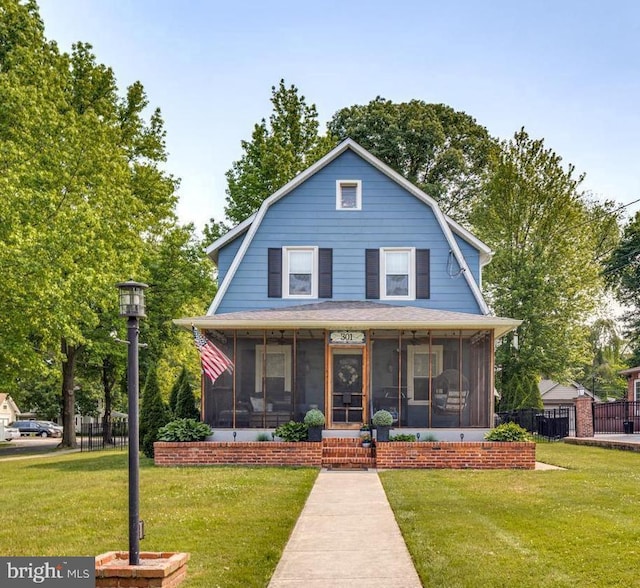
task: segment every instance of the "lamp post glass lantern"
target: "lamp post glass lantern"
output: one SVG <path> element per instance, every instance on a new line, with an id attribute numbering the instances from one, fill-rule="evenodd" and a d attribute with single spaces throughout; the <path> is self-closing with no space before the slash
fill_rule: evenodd
<path id="1" fill-rule="evenodd" d="M 139 364 L 138 357 L 139 317 L 145 317 L 144 294 L 145 284 L 130 280 L 116 284 L 119 291 L 119 312 L 121 317 L 127 317 L 128 365 L 127 370 L 128 408 L 128 423 L 129 509 L 129 565 L 139 565 L 141 525 L 139 518 Z"/>

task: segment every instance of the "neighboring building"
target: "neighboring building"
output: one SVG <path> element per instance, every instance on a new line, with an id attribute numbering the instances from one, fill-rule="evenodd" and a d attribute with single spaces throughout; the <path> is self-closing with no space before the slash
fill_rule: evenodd
<path id="1" fill-rule="evenodd" d="M 20 411 L 10 395 L 4 393 L 0 393 L 0 424 L 6 425 L 17 420 L 20 413 Z"/>
<path id="2" fill-rule="evenodd" d="M 640 402 L 640 366 L 634 367 L 618 372 L 627 378 L 628 385 L 627 388 L 626 400 L 631 401 Z"/>
<path id="3" fill-rule="evenodd" d="M 594 396 L 592 392 L 586 389 L 576 382 L 570 382 L 566 384 L 562 384 L 552 380 L 542 379 L 538 385 L 545 410 L 549 410 L 575 406 L 575 399 L 580 395 L 588 396 L 597 401 L 599 399 Z"/>
<path id="4" fill-rule="evenodd" d="M 497 339 L 518 326 L 521 321 L 491 316 L 481 293 L 482 268 L 491 260 L 491 250 L 476 237 L 442 213 L 435 201 L 350 139 L 345 141 L 264 201 L 259 211 L 211 245 L 207 252 L 218 268 L 219 288 L 207 315 L 176 320 L 187 329 L 194 325 L 235 362 L 233 373 L 225 372 L 213 384 L 203 376 L 202 418 L 216 429 L 273 428 L 292 419 L 301 420 L 307 410 L 315 406 L 325 412 L 328 429 L 357 429 L 382 407 L 393 413 L 396 427 L 425 428 L 490 428 L 494 409 L 494 347 Z"/>

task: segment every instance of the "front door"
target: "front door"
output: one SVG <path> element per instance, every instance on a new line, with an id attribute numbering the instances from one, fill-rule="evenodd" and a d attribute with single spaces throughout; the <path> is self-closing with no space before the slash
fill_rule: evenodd
<path id="1" fill-rule="evenodd" d="M 337 428 L 359 428 L 364 419 L 366 402 L 364 375 L 364 347 L 355 347 L 353 348 L 331 348 L 331 360 L 329 384 L 330 388 L 331 418 L 331 425 Z"/>

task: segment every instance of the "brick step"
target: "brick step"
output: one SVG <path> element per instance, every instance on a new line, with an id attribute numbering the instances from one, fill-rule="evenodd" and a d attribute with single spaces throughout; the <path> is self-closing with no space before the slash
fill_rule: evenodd
<path id="1" fill-rule="evenodd" d="M 374 457 L 331 457 L 327 458 L 323 457 L 322 462 L 322 467 L 329 469 L 357 469 L 376 468 L 376 461 Z"/>
<path id="2" fill-rule="evenodd" d="M 340 457 L 344 458 L 355 457 L 371 457 L 376 453 L 370 448 L 366 448 L 360 446 L 356 447 L 345 447 L 323 448 L 322 454 L 323 458 L 328 457 L 336 458 Z"/>
<path id="3" fill-rule="evenodd" d="M 361 446 L 361 440 L 359 436 L 355 437 L 329 437 L 323 439 L 323 448 L 332 447 L 350 447 Z"/>

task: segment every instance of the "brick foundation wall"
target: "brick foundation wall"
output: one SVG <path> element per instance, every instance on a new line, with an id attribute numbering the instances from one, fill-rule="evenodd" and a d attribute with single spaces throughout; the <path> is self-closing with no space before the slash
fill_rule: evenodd
<path id="1" fill-rule="evenodd" d="M 529 442 L 486 442 L 422 442 L 418 443 L 402 442 L 379 443 L 376 448 L 376 457 L 377 467 L 381 469 L 424 469 L 433 468 L 456 469 L 535 469 L 535 443 Z"/>
<path id="2" fill-rule="evenodd" d="M 154 443 L 155 464 L 159 466 L 188 466 L 237 464 L 235 465 L 298 466 L 322 467 L 322 442 L 213 442 L 191 442 L 187 443 L 171 442 L 158 442 Z"/>

